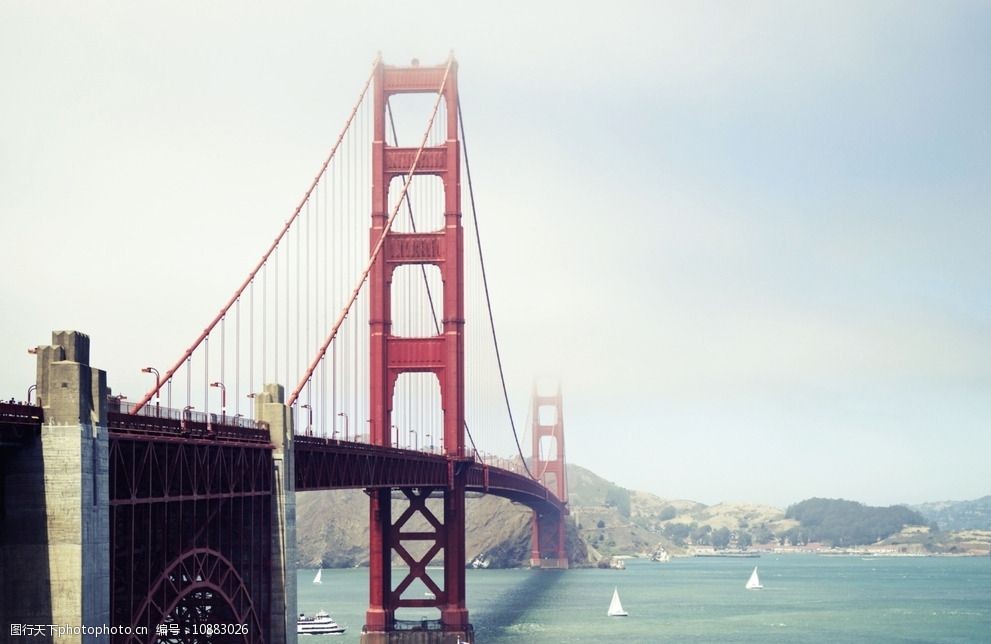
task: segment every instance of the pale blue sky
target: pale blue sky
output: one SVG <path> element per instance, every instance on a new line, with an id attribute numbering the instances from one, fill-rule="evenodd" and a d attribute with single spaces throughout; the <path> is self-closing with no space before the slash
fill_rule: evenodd
<path id="1" fill-rule="evenodd" d="M 991 493 L 987 462 L 991 447 L 991 155 L 991 6 L 985 3 L 549 3 L 436 3 L 428 7 L 369 2 L 298 3 L 289 8 L 231 3 L 5 3 L 0 8 L 0 219 L 4 232 L 0 396 L 20 396 L 34 376 L 26 348 L 46 341 L 51 328 L 78 328 L 93 336 L 93 362 L 109 371 L 114 390 L 136 393 L 148 384 L 137 369 L 174 360 L 230 293 L 297 202 L 347 113 L 377 50 L 390 62 L 440 62 L 453 48 L 461 66 L 461 91 L 499 326 L 516 413 L 523 420 L 533 375 L 558 372 L 564 381 L 568 457 L 623 486 L 706 502 L 748 500 L 783 505 L 816 495 L 885 503 L 971 498 Z"/>

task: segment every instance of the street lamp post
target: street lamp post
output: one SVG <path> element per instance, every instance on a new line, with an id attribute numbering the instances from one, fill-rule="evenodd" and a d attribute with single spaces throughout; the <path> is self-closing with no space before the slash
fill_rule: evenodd
<path id="1" fill-rule="evenodd" d="M 210 386 L 220 388 L 221 392 L 221 396 L 222 418 L 221 423 L 223 424 L 226 417 L 226 388 L 224 383 L 218 381 L 216 382 L 210 383 Z"/>
<path id="2" fill-rule="evenodd" d="M 247 395 L 246 393 L 246 398 L 253 400 L 250 406 L 251 409 L 250 416 L 253 420 L 254 418 L 254 400 L 256 396 L 256 393 L 248 393 Z"/>
<path id="3" fill-rule="evenodd" d="M 312 408 L 310 404 L 306 403 L 301 405 L 301 408 L 307 409 L 308 415 L 308 423 L 306 429 L 304 433 L 307 436 L 312 436 Z"/>
<path id="4" fill-rule="evenodd" d="M 426 432 L 425 437 L 425 450 L 426 450 L 432 453 L 433 451 L 433 446 L 431 442 L 430 441 L 431 434 Z"/>
<path id="5" fill-rule="evenodd" d="M 410 443 L 414 446 L 413 449 L 418 451 L 418 436 L 414 429 L 410 429 L 408 433 L 412 436 Z"/>
<path id="6" fill-rule="evenodd" d="M 344 436 L 346 441 L 349 440 L 349 418 L 346 412 L 339 412 L 337 415 L 344 418 L 345 424 Z M 334 433 L 337 433 L 336 428 Z"/>
<path id="7" fill-rule="evenodd" d="M 26 401 L 28 405 L 31 405 L 31 401 L 32 393 L 37 390 L 37 385 L 35 384 L 31 384 L 33 385 L 30 385 L 27 391 L 27 399 Z"/>
<path id="8" fill-rule="evenodd" d="M 141 372 L 146 373 L 154 373 L 156 380 L 156 413 L 160 402 L 160 376 L 159 371 L 155 368 L 150 366 L 141 369 Z M 171 405 L 170 395 L 167 401 L 167 406 Z M 170 382 L 170 392 L 171 390 L 171 380 Z"/>
<path id="9" fill-rule="evenodd" d="M 398 438 L 399 428 L 395 425 L 391 425 L 391 429 L 393 430 L 393 437 L 392 446 L 398 448 Z"/>

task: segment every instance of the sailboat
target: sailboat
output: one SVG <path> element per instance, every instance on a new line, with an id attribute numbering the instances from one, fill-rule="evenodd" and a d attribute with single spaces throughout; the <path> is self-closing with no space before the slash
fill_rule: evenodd
<path id="1" fill-rule="evenodd" d="M 760 582 L 756 566 L 755 566 L 752 573 L 745 586 L 747 590 L 757 589 L 761 589 L 764 587 Z"/>
<path id="2" fill-rule="evenodd" d="M 629 615 L 623 608 L 618 593 L 618 588 L 614 588 L 614 593 L 608 610 L 607 615 L 611 617 L 624 617 Z"/>
<path id="3" fill-rule="evenodd" d="M 312 584 L 322 584 L 322 569 L 319 569 L 313 580 Z"/>

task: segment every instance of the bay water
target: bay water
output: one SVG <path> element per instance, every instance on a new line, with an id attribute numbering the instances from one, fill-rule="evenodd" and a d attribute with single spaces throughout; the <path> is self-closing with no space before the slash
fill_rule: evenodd
<path id="1" fill-rule="evenodd" d="M 625 570 L 578 569 L 565 571 L 526 570 L 467 570 L 468 606 L 478 643 L 560 642 L 565 643 L 619 642 L 850 643 L 991 643 L 991 558 L 817 556 L 788 554 L 746 558 L 677 558 L 667 564 L 630 559 Z M 298 570 L 298 608 L 308 615 L 324 609 L 349 630 L 342 636 L 306 636 L 301 642 L 358 642 L 368 598 L 368 572 L 367 568 L 324 570 L 321 586 L 311 583 L 316 570 Z M 612 618 L 605 616 L 614 588 L 618 590 L 628 617 Z M 754 566 L 758 565 L 763 589 L 747 591 L 743 588 Z M 404 608 L 399 617 L 407 619 L 431 618 L 430 610 Z M 421 596 L 424 588 L 412 588 L 407 596 Z"/>

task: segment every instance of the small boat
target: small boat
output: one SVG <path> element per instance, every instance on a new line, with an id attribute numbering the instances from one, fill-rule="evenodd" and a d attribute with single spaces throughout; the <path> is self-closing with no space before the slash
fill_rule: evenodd
<path id="1" fill-rule="evenodd" d="M 485 553 L 483 553 L 474 558 L 470 565 L 474 569 L 488 569 L 491 563 L 490 560 L 485 558 Z"/>
<path id="2" fill-rule="evenodd" d="M 313 580 L 312 584 L 322 584 L 322 569 L 319 569 Z"/>
<path id="3" fill-rule="evenodd" d="M 651 561 L 666 563 L 671 561 L 671 555 L 663 548 L 658 548 L 651 556 Z"/>
<path id="4" fill-rule="evenodd" d="M 607 615 L 611 617 L 624 617 L 629 615 L 623 608 L 618 593 L 618 588 L 614 588 L 614 593 L 608 610 Z"/>
<path id="5" fill-rule="evenodd" d="M 755 566 L 750 577 L 747 582 L 745 586 L 746 590 L 760 589 L 764 588 L 760 581 L 757 570 L 757 567 Z"/>
<path id="6" fill-rule="evenodd" d="M 312 617 L 308 617 L 304 614 L 300 612 L 297 623 L 297 634 L 310 634 L 314 635 L 327 634 L 342 634 L 347 630 L 338 624 L 324 611 L 319 611 Z"/>

